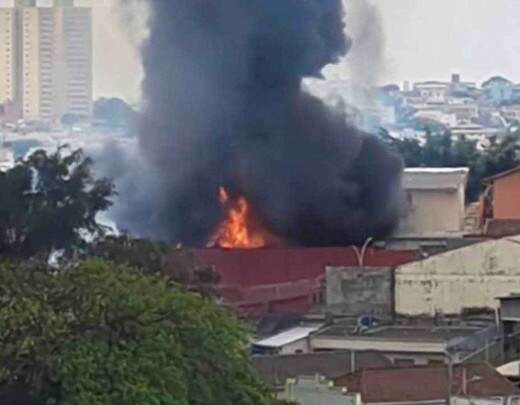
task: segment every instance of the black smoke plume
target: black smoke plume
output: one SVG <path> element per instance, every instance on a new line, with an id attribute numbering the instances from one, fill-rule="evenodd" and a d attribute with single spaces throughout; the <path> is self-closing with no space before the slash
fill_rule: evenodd
<path id="1" fill-rule="evenodd" d="M 350 45 L 344 34 L 342 0 L 149 0 L 150 14 L 148 25 L 150 34 L 141 51 L 145 75 L 143 86 L 145 105 L 140 131 L 140 160 L 134 160 L 132 165 L 140 167 L 123 184 L 119 224 L 137 234 L 195 246 L 204 246 L 223 216 L 217 198 L 218 186 L 223 185 L 233 193 L 246 196 L 253 204 L 268 228 L 280 237 L 300 245 L 345 245 L 387 235 L 396 225 L 399 210 L 401 163 L 380 141 L 346 125 L 344 116 L 326 107 L 323 102 L 301 90 L 302 78 L 319 76 L 323 66 L 336 62 L 347 52 Z"/>

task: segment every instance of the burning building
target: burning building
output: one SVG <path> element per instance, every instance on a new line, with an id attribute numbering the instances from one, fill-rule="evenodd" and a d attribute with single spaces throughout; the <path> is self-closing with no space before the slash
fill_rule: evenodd
<path id="1" fill-rule="evenodd" d="M 319 77 L 324 67 L 339 60 L 349 49 L 350 43 L 344 32 L 344 13 L 342 0 L 170 0 L 148 0 L 150 11 L 148 23 L 149 36 L 141 49 L 145 75 L 143 85 L 144 108 L 140 125 L 139 160 L 118 177 L 120 196 L 116 217 L 120 226 L 139 236 L 165 240 L 195 247 L 249 248 L 291 246 L 342 246 L 361 243 L 369 237 L 382 237 L 392 231 L 397 223 L 401 199 L 400 182 L 402 163 L 379 140 L 348 125 L 343 114 L 328 107 L 319 99 L 302 90 L 302 80 L 307 77 Z"/>

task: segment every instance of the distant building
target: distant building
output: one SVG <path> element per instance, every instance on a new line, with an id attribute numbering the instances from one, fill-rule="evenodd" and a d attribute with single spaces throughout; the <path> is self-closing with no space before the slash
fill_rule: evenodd
<path id="1" fill-rule="evenodd" d="M 406 168 L 403 175 L 403 187 L 406 193 L 407 205 L 403 213 L 402 221 L 396 236 L 400 237 L 407 236 L 437 236 L 442 237 L 459 235 L 464 232 L 465 209 L 465 193 L 469 172 L 469 168 Z"/>
<path id="2" fill-rule="evenodd" d="M 500 110 L 501 115 L 506 119 L 510 121 L 515 121 L 520 122 L 520 102 L 516 103 L 518 104 L 506 105 L 501 107 Z"/>
<path id="3" fill-rule="evenodd" d="M 482 84 L 482 87 L 487 97 L 492 103 L 497 105 L 502 103 L 511 101 L 513 99 L 514 85 L 511 81 L 502 77 L 498 76 L 494 76 Z"/>
<path id="4" fill-rule="evenodd" d="M 16 69 L 17 63 L 17 28 L 16 13 L 14 7 L 4 8 L 0 7 L 0 32 L 0 104 L 15 100 L 18 90 L 16 86 L 17 78 L 17 73 Z"/>
<path id="5" fill-rule="evenodd" d="M 464 124 L 459 124 L 449 129 L 452 135 L 455 139 L 463 137 L 468 140 L 477 142 L 477 147 L 481 149 L 488 145 L 490 137 L 500 135 L 505 131 L 497 128 L 491 128 L 485 127 L 481 125 L 472 123 L 466 123 Z"/>
<path id="6" fill-rule="evenodd" d="M 424 404 L 435 405 L 439 404 L 464 405 L 476 404 L 483 405 L 516 405 L 520 403 L 520 390 L 490 366 L 486 364 L 472 364 L 451 368 L 444 366 L 416 367 L 388 369 L 374 369 L 361 371 L 341 377 L 335 380 L 335 385 L 339 387 L 345 387 L 349 393 L 359 393 L 363 404 L 367 405 L 372 404 L 411 405 Z"/>
<path id="7" fill-rule="evenodd" d="M 0 34 L 0 59 L 7 62 L 0 64 L 0 103 L 2 98 L 14 101 L 18 106 L 25 120 L 58 120 L 65 114 L 90 116 L 92 108 L 92 17 L 90 8 L 75 6 L 73 0 L 56 0 L 53 6 L 41 6 L 33 0 L 18 0 L 7 7 L 0 8 L 0 19 L 8 25 L 8 29 Z"/>
<path id="8" fill-rule="evenodd" d="M 414 83 L 414 92 L 418 93 L 426 102 L 431 103 L 444 103 L 449 95 L 450 84 L 446 82 L 432 81 L 427 81 L 423 82 Z"/>

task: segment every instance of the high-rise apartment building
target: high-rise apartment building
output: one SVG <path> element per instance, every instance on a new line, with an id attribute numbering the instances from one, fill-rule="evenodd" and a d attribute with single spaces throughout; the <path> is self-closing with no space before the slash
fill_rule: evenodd
<path id="1" fill-rule="evenodd" d="M 10 100 L 12 101 L 16 98 L 17 86 L 16 88 L 17 76 L 16 68 L 17 46 L 17 34 L 16 36 L 17 26 L 16 15 L 14 7 L 4 7 L 0 9 L 0 103 Z"/>
<path id="2" fill-rule="evenodd" d="M 17 0 L 9 5 L 0 8 L 0 17 L 12 21 L 12 37 L 10 41 L 5 41 L 5 50 L 0 49 L 0 57 L 7 61 L 6 55 L 10 55 L 9 63 L 5 61 L 3 69 L 11 71 L 10 82 L 7 75 L 0 75 L 0 98 L 13 100 L 26 120 L 58 120 L 65 114 L 90 116 L 92 107 L 92 17 L 90 8 L 75 6 L 73 0 Z M 11 83 L 10 92 L 1 89 L 8 88 L 7 83 Z"/>

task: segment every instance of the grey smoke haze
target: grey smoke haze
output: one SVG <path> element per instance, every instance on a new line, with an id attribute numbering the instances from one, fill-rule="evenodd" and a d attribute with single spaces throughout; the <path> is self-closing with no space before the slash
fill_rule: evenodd
<path id="1" fill-rule="evenodd" d="M 348 126 L 340 113 L 329 109 L 322 101 L 300 90 L 304 77 L 318 77 L 323 67 L 336 62 L 348 51 L 350 44 L 344 34 L 343 6 L 340 0 L 149 0 L 149 37 L 141 49 L 145 76 L 142 88 L 145 107 L 141 121 L 138 156 L 117 158 L 115 151 L 111 157 L 114 168 L 121 167 L 123 158 L 127 163 L 117 177 L 121 196 L 116 218 L 120 226 L 138 235 L 203 247 L 224 214 L 216 199 L 218 187 L 223 184 L 232 194 L 245 195 L 253 204 L 267 227 L 281 237 L 302 245 L 338 245 L 362 242 L 368 236 L 384 236 L 395 226 L 399 211 L 401 162 L 376 139 Z"/>
<path id="2" fill-rule="evenodd" d="M 354 84 L 362 86 L 373 86 L 378 84 L 380 76 L 384 68 L 383 62 L 385 45 L 385 36 L 380 11 L 376 5 L 368 0 L 345 0 L 349 13 L 353 18 L 348 18 L 349 25 L 346 30 L 353 40 L 353 45 L 351 51 L 347 57 L 346 61 L 349 72 L 350 79 Z"/>

